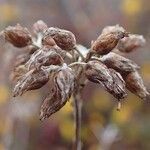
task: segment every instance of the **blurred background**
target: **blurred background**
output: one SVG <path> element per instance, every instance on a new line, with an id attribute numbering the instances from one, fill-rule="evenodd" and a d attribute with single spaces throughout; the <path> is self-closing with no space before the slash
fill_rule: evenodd
<path id="1" fill-rule="evenodd" d="M 132 33 L 143 34 L 147 42 L 144 47 L 125 56 L 133 60 L 141 66 L 141 74 L 149 90 L 150 88 L 150 6 L 150 0 L 21 0 L 0 0 L 0 31 L 7 27 L 9 25 L 14 25 L 17 23 L 27 27 L 31 30 L 33 23 L 40 19 L 44 21 L 50 26 L 55 26 L 69 30 L 70 30 L 76 35 L 77 41 L 87 47 L 89 47 L 92 40 L 96 39 L 104 26 L 119 24 Z M 48 88 L 43 88 L 37 91 L 29 92 L 21 97 L 13 99 L 11 91 L 12 89 L 12 84 L 9 78 L 15 58 L 21 51 L 10 45 L 6 44 L 1 40 L 0 53 L 0 136 L 0 150 L 71 150 L 74 136 L 74 128 L 73 109 L 70 102 L 67 103 L 64 108 L 52 116 L 47 120 L 43 122 L 39 122 L 39 111 L 40 105 L 48 90 Z M 120 113 L 116 111 L 116 101 L 100 87 L 95 84 L 88 83 L 90 85 L 86 87 L 82 95 L 83 99 L 82 138 L 83 150 L 150 150 L 150 106 L 149 102 L 144 102 L 132 94 L 130 92 L 127 99 L 123 103 L 123 107 Z"/>

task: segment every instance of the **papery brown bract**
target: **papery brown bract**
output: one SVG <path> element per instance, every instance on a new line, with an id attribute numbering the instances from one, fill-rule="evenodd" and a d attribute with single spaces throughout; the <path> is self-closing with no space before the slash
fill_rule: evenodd
<path id="1" fill-rule="evenodd" d="M 27 69 L 25 66 L 25 63 L 30 59 L 30 55 L 27 53 L 23 54 L 20 54 L 16 59 L 13 70 L 10 76 L 11 80 L 16 81 L 20 79 L 20 77 L 26 73 L 27 73 L 28 70 Z"/>
<path id="2" fill-rule="evenodd" d="M 49 78 L 49 74 L 46 69 L 45 71 L 43 70 L 42 69 L 37 71 L 38 70 L 33 69 L 31 70 L 25 74 L 20 78 L 15 86 L 13 93 L 14 98 L 15 97 L 21 95 L 27 91 L 32 90 L 38 89 L 40 88 L 48 82 Z"/>
<path id="3" fill-rule="evenodd" d="M 122 78 L 121 75 L 114 70 L 112 69 L 108 69 L 105 65 L 98 61 L 92 61 L 88 62 L 88 63 L 85 68 L 85 74 L 88 79 L 93 82 L 98 83 L 104 86 L 106 90 L 116 98 L 118 99 L 122 99 L 123 98 L 127 95 L 125 89 L 125 83 Z"/>
<path id="4" fill-rule="evenodd" d="M 118 30 L 114 32 L 106 32 L 105 34 L 103 33 L 98 37 L 96 41 L 93 42 L 91 46 L 92 51 L 93 51 L 98 54 L 101 55 L 105 55 L 107 54 L 115 48 L 118 43 L 120 39 L 125 38 L 123 37 L 127 36 L 125 32 L 121 31 L 118 31 Z"/>
<path id="5" fill-rule="evenodd" d="M 30 45 L 26 47 L 26 51 L 28 52 L 19 55 L 17 56 L 14 66 L 15 68 L 21 65 L 24 65 L 30 58 L 33 53 L 39 49 L 38 47 L 33 45 Z"/>
<path id="6" fill-rule="evenodd" d="M 10 76 L 10 79 L 13 81 L 18 81 L 22 76 L 28 72 L 28 71 L 24 64 L 21 65 L 17 64 L 19 65 L 15 66 Z"/>
<path id="7" fill-rule="evenodd" d="M 110 87 L 110 85 L 107 86 L 107 83 L 106 85 L 108 92 L 112 94 L 113 96 L 119 100 L 125 98 L 127 95 L 125 87 L 126 83 L 125 82 L 120 74 L 121 73 L 119 73 L 112 69 L 109 69 L 111 75 L 113 79 L 113 82 Z"/>
<path id="8" fill-rule="evenodd" d="M 49 41 L 49 39 L 53 38 L 57 45 L 62 49 L 68 51 L 73 50 L 76 44 L 76 40 L 74 34 L 72 32 L 65 30 L 57 28 L 51 27 L 47 29 L 44 33 L 44 35 L 42 41 L 43 45 L 45 43 L 49 43 L 46 41 Z"/>
<path id="9" fill-rule="evenodd" d="M 10 76 L 10 79 L 13 81 L 18 81 L 22 75 L 26 74 L 28 71 L 27 67 L 24 65 L 27 63 L 31 56 L 33 52 L 34 52 L 38 49 L 37 47 L 33 45 L 30 45 L 26 47 L 26 50 L 27 52 L 23 54 L 20 54 L 16 59 L 16 61 L 15 61 L 13 70 Z"/>
<path id="10" fill-rule="evenodd" d="M 123 76 L 124 80 L 125 80 L 127 89 L 142 99 L 145 99 L 150 98 L 149 95 L 150 97 L 150 95 L 145 86 L 144 85 L 142 78 L 138 72 L 136 71 L 134 71 L 125 76 Z"/>
<path id="11" fill-rule="evenodd" d="M 125 29 L 121 26 L 117 24 L 118 25 L 108 26 L 104 27 L 102 31 L 102 34 L 106 34 L 111 33 L 121 32 L 126 34 L 126 33 Z"/>
<path id="12" fill-rule="evenodd" d="M 30 54 L 26 53 L 22 54 L 20 54 L 16 59 L 14 66 L 17 67 L 26 63 L 30 58 Z"/>
<path id="13" fill-rule="evenodd" d="M 51 90 L 49 94 L 43 102 L 42 107 L 41 105 L 40 116 L 40 120 L 43 120 L 47 118 L 52 115 L 52 114 L 56 112 L 64 106 L 71 96 L 72 92 L 73 93 L 75 86 L 75 76 L 73 71 L 69 68 L 65 66 L 63 66 L 59 71 L 55 73 L 51 80 Z"/>
<path id="14" fill-rule="evenodd" d="M 42 41 L 42 45 L 47 45 L 52 46 L 56 45 L 56 43 L 52 37 L 45 38 L 43 37 Z"/>
<path id="15" fill-rule="evenodd" d="M 115 70 L 121 74 L 121 75 L 124 74 L 128 74 L 128 73 L 138 69 L 140 68 L 138 65 L 131 60 L 117 54 L 112 52 L 110 52 L 110 53 L 100 58 L 101 61 L 109 68 L 111 68 Z"/>
<path id="16" fill-rule="evenodd" d="M 57 52 L 56 53 L 57 49 L 58 48 L 54 47 L 45 46 L 40 49 L 34 52 L 31 56 L 29 60 L 25 65 L 28 69 L 29 70 L 33 68 L 37 68 L 37 69 L 41 67 L 42 66 L 57 65 L 61 65 L 63 63 L 63 59 Z"/>
<path id="17" fill-rule="evenodd" d="M 128 53 L 133 51 L 137 49 L 138 48 L 142 47 L 145 43 L 146 42 L 143 36 L 142 35 L 130 34 L 129 33 L 129 37 L 126 37 L 122 39 L 118 42 L 117 49 L 122 52 Z"/>
<path id="18" fill-rule="evenodd" d="M 6 28 L 3 32 L 4 36 L 6 40 L 7 41 L 9 42 L 16 47 L 17 47 L 21 48 L 26 46 L 32 43 L 32 40 L 30 32 L 27 30 L 27 28 L 22 27 L 22 26 L 18 24 L 15 26 L 10 26 Z"/>
<path id="19" fill-rule="evenodd" d="M 45 32 L 43 31 L 46 30 L 48 27 L 46 23 L 42 20 L 39 20 L 33 24 L 33 32 L 36 34 Z"/>
<path id="20" fill-rule="evenodd" d="M 85 67 L 85 74 L 90 81 L 97 83 L 99 83 L 99 81 L 107 81 L 111 83 L 112 81 L 111 75 L 109 74 L 109 70 L 106 65 L 105 65 L 102 63 L 98 61 L 94 60 L 95 61 L 89 61 Z"/>

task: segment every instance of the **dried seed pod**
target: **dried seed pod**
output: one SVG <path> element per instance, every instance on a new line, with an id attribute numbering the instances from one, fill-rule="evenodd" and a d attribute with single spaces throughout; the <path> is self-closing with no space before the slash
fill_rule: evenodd
<path id="1" fill-rule="evenodd" d="M 144 85 L 143 81 L 141 77 L 137 71 L 133 71 L 135 72 L 132 72 L 125 76 L 123 76 L 124 80 L 125 80 L 127 89 L 142 99 L 147 99 L 150 95 L 145 86 Z"/>
<path id="2" fill-rule="evenodd" d="M 68 51 L 73 50 L 76 44 L 76 40 L 74 34 L 72 32 L 65 30 L 57 28 L 51 27 L 52 28 L 48 28 L 44 33 L 43 39 L 42 40 L 42 44 L 45 45 L 45 43 L 49 45 L 49 39 L 50 41 L 52 37 L 53 38 L 57 45 L 62 49 Z"/>
<path id="3" fill-rule="evenodd" d="M 70 68 L 63 66 L 60 70 L 56 72 L 54 76 L 52 77 L 51 84 L 51 91 L 44 101 L 41 107 L 40 114 L 40 120 L 43 120 L 47 118 L 52 115 L 52 114 L 56 112 L 64 106 L 69 99 L 70 98 L 75 86 L 75 77 L 73 72 Z"/>
<path id="4" fill-rule="evenodd" d="M 88 63 L 85 68 L 85 74 L 88 79 L 93 82 L 98 83 L 104 86 L 106 90 L 116 98 L 120 100 L 121 99 L 125 97 L 126 95 L 125 87 L 125 83 L 120 74 L 116 72 L 116 71 L 112 69 L 108 69 L 105 65 L 98 61 L 92 61 L 88 62 Z"/>
<path id="5" fill-rule="evenodd" d="M 46 30 L 48 27 L 46 23 L 42 20 L 39 20 L 33 24 L 33 32 L 36 34 L 45 32 L 43 31 Z"/>
<path id="6" fill-rule="evenodd" d="M 98 83 L 101 81 L 104 82 L 102 81 L 107 81 L 111 83 L 112 82 L 112 78 L 110 74 L 109 75 L 109 70 L 106 65 L 105 65 L 102 63 L 98 61 L 90 61 L 86 64 L 85 69 L 85 74 L 88 79 L 93 82 Z"/>
<path id="7" fill-rule="evenodd" d="M 14 89 L 13 94 L 14 97 L 21 95 L 27 91 L 32 90 L 38 89 L 45 85 L 48 82 L 49 78 L 49 72 L 48 74 L 47 70 L 43 70 L 43 69 L 36 71 L 38 70 L 33 69 L 31 70 L 22 76 L 20 79 L 17 83 Z"/>
<path id="8" fill-rule="evenodd" d="M 109 68 L 110 68 L 114 69 L 122 75 L 123 74 L 128 74 L 128 73 L 138 69 L 140 68 L 137 64 L 130 60 L 124 57 L 112 52 L 110 52 L 110 53 L 100 58 L 101 61 Z"/>
<path id="9" fill-rule="evenodd" d="M 31 45 L 27 47 L 28 52 L 29 51 L 28 53 L 20 54 L 16 59 L 14 66 L 14 68 L 10 76 L 10 79 L 13 81 L 18 81 L 21 77 L 23 75 L 27 73 L 28 71 L 27 67 L 25 65 L 28 61 L 30 58 L 32 53 L 37 50 L 37 47 L 35 47 Z"/>
<path id="10" fill-rule="evenodd" d="M 30 45 L 26 47 L 27 52 L 19 55 L 20 56 L 17 56 L 14 66 L 17 67 L 20 65 L 23 65 L 30 59 L 31 55 L 32 54 L 39 49 L 38 47 L 33 45 Z"/>
<path id="11" fill-rule="evenodd" d="M 6 40 L 7 41 L 14 45 L 16 47 L 17 47 L 21 48 L 26 46 L 32 43 L 32 40 L 30 32 L 27 30 L 27 28 L 22 27 L 22 26 L 18 24 L 15 26 L 10 26 L 6 28 L 3 32 L 4 36 Z"/>
<path id="12" fill-rule="evenodd" d="M 120 39 L 124 38 L 126 35 L 127 37 L 126 32 L 119 30 L 117 30 L 113 32 L 106 32 L 106 34 L 104 34 L 102 33 L 97 39 L 97 40 L 92 43 L 91 47 L 92 51 L 93 51 L 98 54 L 101 55 L 105 55 L 109 53 L 109 52 L 115 48 L 118 43 Z"/>
<path id="13" fill-rule="evenodd" d="M 113 82 L 110 87 L 109 83 L 108 85 L 106 84 L 108 92 L 112 94 L 113 96 L 119 100 L 126 97 L 127 95 L 125 87 L 125 82 L 122 77 L 119 73 L 112 69 L 109 69 L 111 75 L 113 79 Z"/>
<path id="14" fill-rule="evenodd" d="M 142 47 L 145 43 L 146 41 L 142 35 L 130 34 L 129 33 L 129 37 L 126 37 L 122 39 L 118 42 L 117 49 L 122 52 L 128 53 L 133 51 L 140 47 Z"/>
<path id="15" fill-rule="evenodd" d="M 43 47 L 40 49 L 34 52 L 31 56 L 29 60 L 25 65 L 28 69 L 29 71 L 32 68 L 37 68 L 37 69 L 41 67 L 42 66 L 57 65 L 62 65 L 63 61 L 62 57 L 55 51 L 57 51 L 55 47 L 50 47 L 44 46 L 46 47 Z"/>

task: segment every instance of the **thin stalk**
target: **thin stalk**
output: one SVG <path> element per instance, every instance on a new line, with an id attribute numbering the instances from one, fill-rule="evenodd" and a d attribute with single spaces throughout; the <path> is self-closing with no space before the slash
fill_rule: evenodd
<path id="1" fill-rule="evenodd" d="M 81 124 L 82 110 L 82 101 L 80 97 L 80 93 L 75 93 L 74 96 L 74 102 L 75 116 L 75 140 L 74 149 L 77 150 L 81 150 Z"/>
<path id="2" fill-rule="evenodd" d="M 77 150 L 81 150 L 82 146 L 81 148 L 81 125 L 82 109 L 82 105 L 81 92 L 84 86 L 85 85 L 81 86 L 79 82 L 80 87 L 79 85 L 80 88 L 75 91 L 73 96 L 74 98 L 74 102 L 75 118 L 75 138 L 74 149 Z M 80 64 L 82 66 L 86 64 L 86 62 L 88 62 L 91 58 L 94 53 L 92 52 L 94 51 L 90 51 L 87 55 L 86 58 L 83 58 L 82 62 L 76 63 L 72 63 L 70 66 L 70 67 L 76 65 Z M 77 77 L 77 79 L 80 79 L 81 73 L 82 75 L 83 67 L 80 67 L 78 71 L 79 73 Z"/>
<path id="3" fill-rule="evenodd" d="M 74 49 L 79 55 L 82 59 L 84 62 L 85 59 L 83 55 L 77 47 L 77 45 Z"/>
<path id="4" fill-rule="evenodd" d="M 87 55 L 85 59 L 85 62 L 88 62 L 90 60 L 94 53 L 92 50 L 90 50 Z"/>
<path id="5" fill-rule="evenodd" d="M 74 62 L 68 65 L 70 67 L 76 67 L 74 66 L 80 65 L 82 67 L 86 65 L 86 63 L 84 62 Z"/>

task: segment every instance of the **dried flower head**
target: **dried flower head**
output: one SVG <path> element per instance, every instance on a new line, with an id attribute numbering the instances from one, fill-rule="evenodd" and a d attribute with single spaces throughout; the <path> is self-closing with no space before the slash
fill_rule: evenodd
<path id="1" fill-rule="evenodd" d="M 144 85 L 143 81 L 140 75 L 137 71 L 134 71 L 125 76 L 123 76 L 124 80 L 125 80 L 127 89 L 142 99 L 147 99 L 150 95 L 150 93 L 149 93 Z"/>
<path id="2" fill-rule="evenodd" d="M 26 46 L 32 43 L 32 40 L 31 35 L 27 28 L 22 27 L 22 26 L 18 24 L 15 26 L 10 26 L 6 28 L 3 32 L 3 34 L 6 40 L 7 41 L 9 42 L 16 47 L 17 47 L 21 48 Z"/>
<path id="3" fill-rule="evenodd" d="M 46 30 L 48 27 L 46 23 L 42 20 L 39 20 L 33 24 L 33 32 L 36 34 L 45 32 L 43 31 Z"/>
<path id="4" fill-rule="evenodd" d="M 49 28 L 44 32 L 44 36 L 42 40 L 43 46 L 46 42 L 46 44 L 49 44 L 49 42 L 51 39 L 52 38 L 53 38 L 57 45 L 62 49 L 68 51 L 73 50 L 76 44 L 76 40 L 74 34 L 72 32 L 65 30 L 57 28 L 51 27 Z"/>
<path id="5" fill-rule="evenodd" d="M 118 27 L 113 27 L 112 31 L 111 32 L 107 32 L 111 29 L 107 30 L 106 28 L 102 33 L 97 39 L 96 41 L 92 43 L 91 49 L 96 53 L 100 55 L 105 55 L 109 53 L 109 52 L 115 48 L 119 41 L 120 40 L 126 36 L 127 36 L 126 32 L 124 30 L 120 30 L 123 29 L 120 27 L 121 29 L 118 29 Z"/>
<path id="6" fill-rule="evenodd" d="M 142 35 L 133 34 L 129 34 L 129 37 L 126 37 L 120 40 L 117 46 L 117 49 L 122 52 L 128 53 L 133 51 L 137 49 L 138 48 L 142 47 L 145 43 L 146 41 Z"/>
<path id="7" fill-rule="evenodd" d="M 100 58 L 101 61 L 109 68 L 115 69 L 117 71 L 121 74 L 129 74 L 127 73 L 131 72 L 135 70 L 138 70 L 140 68 L 137 64 L 130 60 L 124 57 L 112 52 L 110 52 L 110 53 Z"/>
<path id="8" fill-rule="evenodd" d="M 25 65 L 28 69 L 29 71 L 32 68 L 37 68 L 37 69 L 41 67 L 42 66 L 57 65 L 61 65 L 63 62 L 63 60 L 61 56 L 57 52 L 56 53 L 57 49 L 58 48 L 54 47 L 45 46 L 40 49 L 34 52 L 27 63 Z"/>
<path id="9" fill-rule="evenodd" d="M 14 97 L 21 95 L 27 91 L 32 90 L 38 89 L 40 88 L 47 83 L 49 79 L 49 75 L 47 71 L 42 69 L 37 71 L 38 70 L 33 69 L 31 70 L 21 77 L 17 83 L 14 89 L 13 94 Z"/>
<path id="10" fill-rule="evenodd" d="M 125 87 L 125 83 L 120 74 L 116 72 L 116 71 L 112 69 L 108 69 L 104 64 L 98 61 L 91 61 L 89 62 L 88 62 L 85 68 L 85 74 L 88 79 L 93 82 L 98 83 L 104 86 L 107 91 L 115 97 L 120 100 L 121 99 L 125 97 L 126 95 Z"/>
<path id="11" fill-rule="evenodd" d="M 41 105 L 40 116 L 40 120 L 43 120 L 47 118 L 51 115 L 56 112 L 64 106 L 71 96 L 72 92 L 73 93 L 75 85 L 75 79 L 74 72 L 69 68 L 65 65 L 63 67 L 58 70 L 52 78 L 51 81 L 51 90 L 49 94 L 43 102 L 42 107 Z"/>

